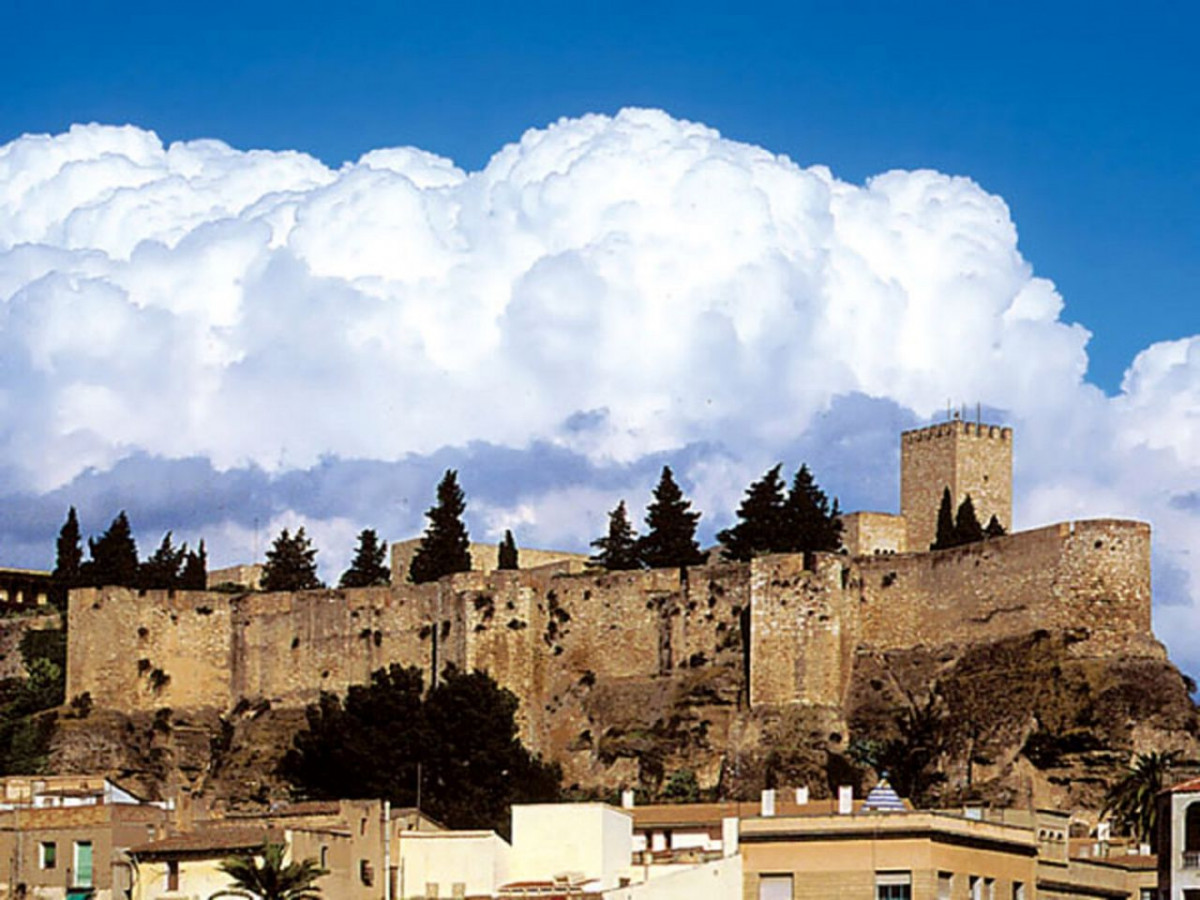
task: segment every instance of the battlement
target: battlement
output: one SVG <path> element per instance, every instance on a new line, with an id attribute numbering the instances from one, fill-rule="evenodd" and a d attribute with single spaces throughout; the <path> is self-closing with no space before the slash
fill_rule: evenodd
<path id="1" fill-rule="evenodd" d="M 952 437 L 965 437 L 1012 442 L 1012 427 L 954 419 L 950 421 L 902 432 L 901 439 L 903 443 L 913 443 Z"/>

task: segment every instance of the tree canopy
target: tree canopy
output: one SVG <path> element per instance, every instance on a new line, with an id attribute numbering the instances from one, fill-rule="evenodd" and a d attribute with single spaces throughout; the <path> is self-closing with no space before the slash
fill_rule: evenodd
<path id="1" fill-rule="evenodd" d="M 466 507 L 464 494 L 458 484 L 456 470 L 447 470 L 437 489 L 437 502 L 425 513 L 429 523 L 410 564 L 409 577 L 414 584 L 435 581 L 448 574 L 471 570 L 468 532 L 462 519 Z"/>
<path id="2" fill-rule="evenodd" d="M 379 541 L 377 533 L 372 529 L 365 529 L 358 535 L 358 544 L 350 566 L 340 577 L 339 587 L 344 588 L 366 587 L 386 585 L 390 583 L 390 569 L 386 564 L 387 543 Z"/>
<path id="3" fill-rule="evenodd" d="M 142 563 L 139 570 L 139 585 L 147 589 L 168 589 L 177 587 L 180 581 L 187 551 L 186 544 L 176 549 L 172 542 L 172 531 L 167 531 L 154 554 Z"/>
<path id="4" fill-rule="evenodd" d="M 234 886 L 249 892 L 262 900 L 309 900 L 320 897 L 320 891 L 315 882 L 329 872 L 320 867 L 315 859 L 308 859 L 298 862 L 285 862 L 286 848 L 284 844 L 267 842 L 257 854 L 240 855 L 227 858 L 219 864 L 220 870 L 230 877 Z"/>
<path id="5" fill-rule="evenodd" d="M 991 518 L 985 531 L 980 525 L 971 496 L 967 493 L 956 512 L 952 514 L 952 498 L 949 488 L 945 487 L 943 493 L 937 518 L 936 539 L 929 549 L 940 550 L 980 541 L 987 537 L 1003 535 L 1005 531 L 994 514 Z"/>
<path id="6" fill-rule="evenodd" d="M 343 699 L 329 693 L 307 709 L 307 729 L 296 736 L 282 769 L 299 794 L 316 798 L 381 797 L 403 806 L 416 806 L 420 779 L 420 807 L 453 828 L 494 828 L 506 834 L 511 803 L 557 800 L 561 775 L 557 766 L 547 765 L 522 746 L 516 733 L 517 697 L 482 672 L 462 673 L 449 666 L 440 682 L 425 695 L 421 670 L 394 665 L 374 672 L 369 685 L 351 687 Z"/>
<path id="7" fill-rule="evenodd" d="M 1178 751 L 1153 751 L 1146 754 L 1140 754 L 1132 759 L 1127 773 L 1110 787 L 1107 793 L 1102 814 L 1110 814 L 1118 828 L 1126 834 L 1136 837 L 1140 842 L 1154 844 L 1157 836 L 1157 796 L 1167 785 L 1167 774 L 1179 757 Z"/>
<path id="8" fill-rule="evenodd" d="M 934 550 L 944 549 L 957 545 L 957 537 L 954 524 L 953 502 L 949 487 L 944 487 L 944 489 L 939 508 L 936 527 L 935 540 L 929 549 Z"/>
<path id="9" fill-rule="evenodd" d="M 837 501 L 830 502 L 826 494 L 817 484 L 806 464 L 802 464 L 793 477 L 791 488 L 785 494 L 780 463 L 749 486 L 737 512 L 738 524 L 717 534 L 723 546 L 723 558 L 745 561 L 766 553 L 836 552 L 841 546 L 842 525 Z"/>
<path id="10" fill-rule="evenodd" d="M 590 545 L 598 551 L 587 560 L 589 565 L 611 571 L 619 571 L 639 569 L 642 565 L 638 552 L 638 543 L 637 536 L 629 521 L 624 499 L 609 514 L 609 524 L 606 536 L 592 541 Z"/>
<path id="11" fill-rule="evenodd" d="M 784 483 L 780 474 L 783 464 L 778 464 L 747 488 L 745 497 L 737 510 L 738 524 L 718 532 L 717 538 L 722 544 L 722 556 L 729 560 L 747 561 L 760 554 L 780 552 L 788 541 L 787 529 L 788 523 Z"/>
<path id="12" fill-rule="evenodd" d="M 518 549 L 511 531 L 506 529 L 504 536 L 498 546 L 497 566 L 498 570 L 517 570 L 519 566 L 519 560 Z"/>
<path id="13" fill-rule="evenodd" d="M 188 590 L 204 590 L 207 586 L 207 554 L 204 540 L 201 539 L 196 551 L 187 550 L 184 544 L 185 550 L 183 568 L 179 578 L 179 587 Z"/>
<path id="14" fill-rule="evenodd" d="M 790 536 L 780 549 L 786 552 L 837 552 L 842 546 L 841 537 L 843 526 L 840 517 L 840 510 L 836 499 L 831 504 L 826 494 L 817 484 L 806 464 L 802 464 L 795 474 L 784 506 L 785 534 Z"/>
<path id="15" fill-rule="evenodd" d="M 56 563 L 52 574 L 56 605 L 65 609 L 65 602 L 69 590 L 81 584 L 81 569 L 83 558 L 81 542 L 81 533 L 75 507 L 71 506 L 68 511 L 67 517 L 59 533 L 56 544 Z"/>
<path id="16" fill-rule="evenodd" d="M 651 568 L 678 567 L 700 565 L 707 559 L 695 539 L 695 532 L 701 513 L 690 511 L 691 504 L 675 481 L 669 466 L 664 466 L 659 482 L 653 492 L 653 500 L 648 507 L 645 519 L 647 531 L 638 542 L 638 554 L 643 564 Z"/>
<path id="17" fill-rule="evenodd" d="M 958 508 L 955 518 L 955 533 L 958 543 L 963 544 L 979 541 L 984 538 L 984 532 L 978 520 L 971 497 L 968 493 Z"/>
<path id="18" fill-rule="evenodd" d="M 75 507 L 71 506 L 68 511 L 67 517 L 59 533 L 56 544 L 56 563 L 53 573 L 54 580 L 68 587 L 78 583 L 83 556 L 81 544 L 81 534 Z"/>
<path id="19" fill-rule="evenodd" d="M 98 539 L 88 538 L 90 560 L 81 566 L 81 583 L 93 586 L 113 585 L 131 587 L 138 586 L 139 570 L 138 552 L 126 512 L 122 510 L 113 521 L 107 531 Z"/>
<path id="20" fill-rule="evenodd" d="M 292 591 L 314 589 L 322 586 L 317 574 L 316 551 L 301 525 L 293 537 L 285 527 L 267 552 L 262 578 L 262 588 L 266 591 Z"/>

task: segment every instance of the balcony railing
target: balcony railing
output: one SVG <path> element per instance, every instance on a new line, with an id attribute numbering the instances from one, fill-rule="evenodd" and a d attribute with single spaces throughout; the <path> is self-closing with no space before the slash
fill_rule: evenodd
<path id="1" fill-rule="evenodd" d="M 1200 851 L 1185 851 L 1183 854 L 1183 868 L 1188 869 L 1195 869 L 1200 868 Z"/>

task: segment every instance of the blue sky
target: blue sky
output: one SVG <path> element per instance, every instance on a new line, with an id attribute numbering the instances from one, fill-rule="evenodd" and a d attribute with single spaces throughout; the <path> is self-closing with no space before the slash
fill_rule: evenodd
<path id="1" fill-rule="evenodd" d="M 1008 202 L 1019 230 L 1021 251 L 1039 273 L 1054 280 L 1067 302 L 1064 317 L 1092 330 L 1090 380 L 1112 393 L 1134 354 L 1150 342 L 1178 335 L 1181 321 L 1200 321 L 1194 307 L 1200 275 L 1200 64 L 1193 44 L 1200 15 L 1187 3 L 1071 3 L 504 4 L 322 3 L 62 3 L 17 1 L 6 14 L 9 41 L 0 57 L 0 142 L 27 132 L 58 132 L 74 122 L 134 123 L 170 140 L 215 136 L 238 148 L 302 149 L 335 166 L 374 147 L 412 144 L 449 157 L 475 170 L 501 145 L 558 118 L 635 106 L 657 107 L 807 164 L 825 163 L 842 179 L 857 181 L 890 168 L 929 168 L 969 176 Z"/>

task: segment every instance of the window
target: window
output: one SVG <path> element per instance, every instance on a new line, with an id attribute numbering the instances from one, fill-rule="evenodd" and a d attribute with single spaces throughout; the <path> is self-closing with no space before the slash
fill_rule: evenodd
<path id="1" fill-rule="evenodd" d="M 995 881 L 991 878 L 985 878 L 983 885 L 983 900 L 995 900 Z"/>
<path id="2" fill-rule="evenodd" d="M 938 872 L 938 879 L 937 900 L 951 900 L 953 893 L 953 874 L 948 872 Z"/>
<path id="3" fill-rule="evenodd" d="M 969 894 L 970 900 L 983 900 L 983 880 L 978 876 L 969 876 Z"/>
<path id="4" fill-rule="evenodd" d="M 56 842 L 42 842 L 40 845 L 39 862 L 40 868 L 44 870 L 51 870 L 56 868 Z"/>
<path id="5" fill-rule="evenodd" d="M 328 869 L 328 859 L 329 849 L 327 845 L 322 845 L 320 849 L 320 860 L 319 864 L 322 869 Z"/>
<path id="6" fill-rule="evenodd" d="M 912 900 L 911 872 L 877 872 L 875 877 L 876 885 L 875 900 Z"/>
<path id="7" fill-rule="evenodd" d="M 93 849 L 91 841 L 79 841 L 74 844 L 74 887 L 91 887 L 93 883 Z"/>
<path id="8" fill-rule="evenodd" d="M 167 865 L 166 888 L 167 891 L 174 892 L 179 890 L 179 861 L 168 861 Z"/>
<path id="9" fill-rule="evenodd" d="M 374 879 L 374 871 L 370 861 L 363 858 L 360 862 L 360 880 L 362 884 L 369 887 L 373 885 Z"/>
<path id="10" fill-rule="evenodd" d="M 1026 896 L 1024 884 L 1020 882 L 1014 882 L 1012 886 L 1012 900 L 1026 900 Z"/>
<path id="11" fill-rule="evenodd" d="M 793 876 L 789 874 L 776 874 L 774 875 L 761 875 L 759 884 L 758 900 L 793 900 Z"/>

